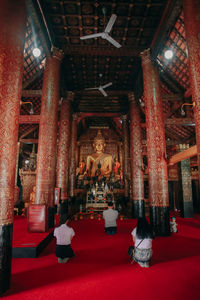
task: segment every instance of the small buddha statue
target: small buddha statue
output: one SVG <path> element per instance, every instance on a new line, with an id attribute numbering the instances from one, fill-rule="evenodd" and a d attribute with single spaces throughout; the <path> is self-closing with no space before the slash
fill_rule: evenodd
<path id="1" fill-rule="evenodd" d="M 35 204 L 36 190 L 36 186 L 33 186 L 33 190 L 30 195 L 30 199 L 29 204 Z"/>

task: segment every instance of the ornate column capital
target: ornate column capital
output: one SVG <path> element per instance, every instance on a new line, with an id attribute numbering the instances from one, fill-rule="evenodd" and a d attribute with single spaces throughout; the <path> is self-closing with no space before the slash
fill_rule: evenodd
<path id="1" fill-rule="evenodd" d="M 62 60 L 64 56 L 64 51 L 58 48 L 54 47 L 51 48 L 52 57 L 60 61 L 62 61 Z"/>
<path id="2" fill-rule="evenodd" d="M 140 53 L 140 55 L 142 59 L 143 62 L 146 63 L 150 61 L 151 61 L 151 49 L 149 48 L 145 50 Z"/>
<path id="3" fill-rule="evenodd" d="M 67 96 L 67 100 L 72 102 L 74 99 L 74 94 L 75 96 L 74 92 L 70 91 L 68 91 L 66 95 Z"/>
<path id="4" fill-rule="evenodd" d="M 78 119 L 78 114 L 76 113 L 75 112 L 72 116 L 73 121 L 79 120 Z"/>
<path id="5" fill-rule="evenodd" d="M 75 95 L 72 91 L 68 91 L 66 92 L 65 92 L 63 96 L 62 101 L 65 101 L 68 102 L 66 101 L 73 102 L 74 98 L 74 94 Z"/>
<path id="6" fill-rule="evenodd" d="M 135 102 L 133 103 L 137 102 L 135 100 L 135 96 L 133 92 L 129 92 L 131 93 L 128 93 L 128 98 L 129 102 Z"/>
<path id="7" fill-rule="evenodd" d="M 127 115 L 123 115 L 120 117 L 122 121 L 126 121 L 128 118 L 128 116 Z"/>

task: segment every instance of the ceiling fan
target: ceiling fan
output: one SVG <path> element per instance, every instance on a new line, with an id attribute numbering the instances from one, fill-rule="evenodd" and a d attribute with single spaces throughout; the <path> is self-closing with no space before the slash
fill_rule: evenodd
<path id="1" fill-rule="evenodd" d="M 116 14 L 112 14 L 106 27 L 104 31 L 100 33 L 93 34 L 80 37 L 81 41 L 82 40 L 93 38 L 100 37 L 107 40 L 108 41 L 116 47 L 119 48 L 121 47 L 121 45 L 109 35 L 116 20 L 117 16 Z"/>
<path id="2" fill-rule="evenodd" d="M 108 96 L 104 89 L 112 85 L 112 82 L 110 82 L 102 86 L 100 85 L 99 87 L 89 88 L 84 89 L 86 90 L 98 90 L 102 93 L 104 97 L 107 97 Z"/>

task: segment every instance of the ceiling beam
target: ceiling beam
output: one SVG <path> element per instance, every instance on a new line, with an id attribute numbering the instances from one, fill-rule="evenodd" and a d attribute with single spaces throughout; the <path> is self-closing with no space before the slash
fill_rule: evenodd
<path id="1" fill-rule="evenodd" d="M 37 125 L 33 127 L 28 130 L 19 137 L 19 141 L 25 137 L 29 134 L 33 132 L 38 128 Z"/>
<path id="2" fill-rule="evenodd" d="M 19 124 L 38 124 L 40 121 L 40 115 L 20 115 L 19 118 Z"/>
<path id="3" fill-rule="evenodd" d="M 20 142 L 26 144 L 31 144 L 38 143 L 38 139 L 20 139 Z"/>
<path id="4" fill-rule="evenodd" d="M 165 101 L 183 101 L 184 99 L 184 95 L 182 94 L 172 94 L 166 95 L 162 95 L 162 100 Z M 41 89 L 39 90 L 22 90 L 22 97 L 38 97 L 42 96 L 42 91 Z M 113 97 L 113 96 L 117 97 L 123 95 L 121 96 L 127 95 L 134 91 L 126 90 L 108 90 L 108 99 L 110 95 L 111 96 Z M 91 95 L 92 98 L 94 94 L 95 96 L 97 92 L 95 91 L 85 92 L 87 91 L 74 91 L 76 95 L 79 95 L 84 93 L 83 97 L 87 95 L 87 96 Z M 102 98 L 104 97 L 102 96 L 98 96 Z"/>
<path id="5" fill-rule="evenodd" d="M 195 146 L 197 145 L 193 146 L 181 152 L 175 154 L 171 157 L 170 158 L 168 162 L 168 166 L 173 165 L 183 160 L 187 159 L 196 155 L 197 155 L 197 146 Z"/>
<path id="6" fill-rule="evenodd" d="M 42 94 L 42 90 L 22 90 L 22 92 L 21 96 L 24 97 L 40 97 Z"/>
<path id="7" fill-rule="evenodd" d="M 169 126 L 173 125 L 180 126 L 186 125 L 184 126 L 195 126 L 194 119 L 195 118 L 169 118 L 165 120 L 165 126 Z"/>
<path id="8" fill-rule="evenodd" d="M 129 47 L 124 46 L 119 49 L 114 47 L 109 48 L 104 46 L 97 46 L 99 47 L 88 45 L 82 45 L 80 46 L 66 46 L 63 50 L 65 54 L 65 55 L 76 56 L 104 56 L 119 57 L 123 56 L 128 57 L 140 56 L 140 53 L 145 50 L 144 47 L 139 48 Z"/>
<path id="9" fill-rule="evenodd" d="M 106 117 L 113 118 L 120 117 L 122 114 L 122 112 L 114 113 L 90 112 L 81 112 L 77 113 L 79 121 L 84 118 L 89 117 Z M 180 126 L 184 126 L 182 125 L 189 126 L 194 126 L 194 119 L 192 118 L 170 118 L 165 120 L 165 125 L 168 126 L 173 126 L 171 125 Z M 40 115 L 20 115 L 19 118 L 19 124 L 36 124 L 40 122 Z M 141 123 L 141 127 L 146 127 L 146 125 L 145 123 Z"/>

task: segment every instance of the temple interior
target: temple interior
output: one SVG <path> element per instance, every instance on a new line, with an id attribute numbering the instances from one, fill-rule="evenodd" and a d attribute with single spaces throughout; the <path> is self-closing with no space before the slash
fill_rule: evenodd
<path id="1" fill-rule="evenodd" d="M 115 0 L 103 1 L 19 0 L 14 3 L 10 0 L 0 2 L 0 135 L 1 139 L 0 162 L 0 270 L 0 295 L 9 290 L 11 278 L 12 242 L 13 218 L 20 216 L 26 218 L 28 231 L 33 233 L 46 232 L 55 227 L 55 215 L 61 219 L 70 214 L 75 221 L 83 219 L 100 219 L 110 200 L 119 212 L 120 220 L 135 219 L 144 215 L 149 219 L 157 236 L 165 237 L 170 235 L 170 214 L 186 219 L 200 214 L 199 180 L 200 127 L 200 32 L 200 2 L 195 0 Z"/>

